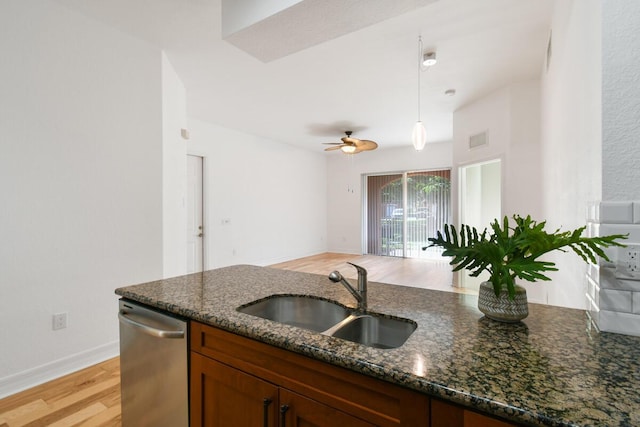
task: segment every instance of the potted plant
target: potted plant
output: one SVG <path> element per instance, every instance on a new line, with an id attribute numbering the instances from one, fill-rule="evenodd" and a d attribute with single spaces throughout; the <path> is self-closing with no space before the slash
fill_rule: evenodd
<path id="1" fill-rule="evenodd" d="M 453 225 L 444 225 L 444 236 L 439 230 L 436 237 L 427 239 L 432 243 L 422 250 L 435 246 L 444 248 L 443 255 L 453 257 L 450 263 L 454 272 L 464 269 L 471 271 L 471 276 L 478 277 L 484 270 L 490 274 L 490 278 L 480 286 L 478 307 L 486 316 L 495 320 L 511 322 L 519 321 L 529 315 L 525 289 L 515 283 L 516 278 L 532 282 L 539 280 L 551 280 L 543 272 L 558 271 L 553 262 L 538 260 L 542 255 L 555 250 L 565 251 L 569 247 L 586 262 L 597 263 L 596 256 L 611 261 L 601 248 L 612 246 L 625 246 L 616 241 L 627 238 L 624 234 L 596 237 L 582 237 L 585 226 L 572 231 L 563 231 L 559 229 L 549 233 L 544 230 L 546 222 L 535 222 L 529 215 L 525 218 L 518 215 L 513 215 L 514 225 L 510 225 L 507 215 L 501 223 L 496 219 L 490 224 L 491 232 L 486 229 L 480 233 L 473 227 L 463 224 L 459 233 Z"/>

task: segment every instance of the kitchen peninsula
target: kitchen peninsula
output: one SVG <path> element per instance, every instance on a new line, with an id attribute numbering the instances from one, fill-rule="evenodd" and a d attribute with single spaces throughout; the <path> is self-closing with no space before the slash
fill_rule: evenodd
<path id="1" fill-rule="evenodd" d="M 434 415 L 437 408 L 442 406 L 473 414 L 480 413 L 517 425 L 578 426 L 640 426 L 640 338 L 608 333 L 600 333 L 590 328 L 584 311 L 530 303 L 530 316 L 519 324 L 502 324 L 487 319 L 476 309 L 477 297 L 473 296 L 370 282 L 368 289 L 369 311 L 413 320 L 418 327 L 402 346 L 392 349 L 377 349 L 304 329 L 267 320 L 237 311 L 238 307 L 275 294 L 308 295 L 330 299 L 351 307 L 355 307 L 355 300 L 343 287 L 330 281 L 326 276 L 245 265 L 240 265 L 117 289 L 118 296 L 192 319 L 192 358 L 196 331 L 230 336 L 229 345 L 245 345 L 239 340 L 255 342 L 261 348 L 304 356 L 314 363 L 348 371 L 425 398 L 431 412 L 431 425 L 435 426 Z"/>

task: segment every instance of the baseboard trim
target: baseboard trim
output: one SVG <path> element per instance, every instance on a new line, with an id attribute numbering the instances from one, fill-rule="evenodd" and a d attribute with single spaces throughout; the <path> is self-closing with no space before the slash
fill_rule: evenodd
<path id="1" fill-rule="evenodd" d="M 115 357 L 119 355 L 119 342 L 116 341 L 82 352 L 71 355 L 61 359 L 2 378 L 0 378 L 0 399 L 60 377 L 106 360 Z"/>

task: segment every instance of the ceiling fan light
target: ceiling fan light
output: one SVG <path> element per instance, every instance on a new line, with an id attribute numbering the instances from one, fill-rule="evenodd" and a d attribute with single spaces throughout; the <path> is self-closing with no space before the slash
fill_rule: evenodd
<path id="1" fill-rule="evenodd" d="M 414 147 L 416 151 L 421 151 L 424 147 L 426 143 L 426 130 L 424 125 L 422 121 L 417 121 L 413 128 L 412 137 L 412 142 Z"/>
<path id="2" fill-rule="evenodd" d="M 356 150 L 356 146 L 354 145 L 345 145 L 340 148 L 342 152 L 343 152 L 347 154 L 353 154 Z"/>

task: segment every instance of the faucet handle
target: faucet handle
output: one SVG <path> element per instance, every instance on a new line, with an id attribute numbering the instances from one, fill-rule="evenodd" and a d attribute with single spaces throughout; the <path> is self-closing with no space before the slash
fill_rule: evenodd
<path id="1" fill-rule="evenodd" d="M 331 272 L 328 276 L 328 277 L 331 281 L 336 283 L 340 282 L 343 278 L 343 277 L 340 272 L 336 270 L 336 271 Z"/>
<path id="2" fill-rule="evenodd" d="M 347 264 L 349 264 L 356 268 L 359 274 L 365 276 L 367 275 L 367 270 L 363 267 L 350 262 L 347 262 Z"/>

